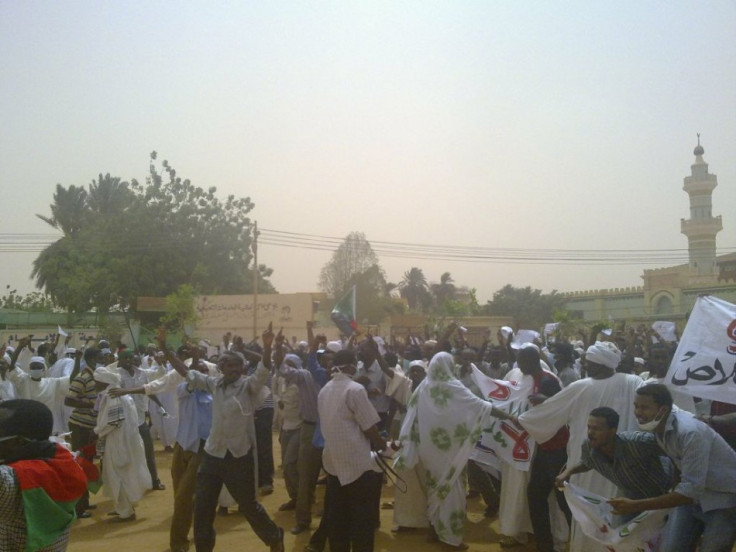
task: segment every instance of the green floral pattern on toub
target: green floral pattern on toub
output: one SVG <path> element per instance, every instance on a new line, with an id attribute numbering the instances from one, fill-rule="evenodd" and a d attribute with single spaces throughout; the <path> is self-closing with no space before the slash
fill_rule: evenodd
<path id="1" fill-rule="evenodd" d="M 470 437 L 471 433 L 466 424 L 463 423 L 456 426 L 454 434 L 454 438 L 455 442 L 461 444 Z"/>
<path id="2" fill-rule="evenodd" d="M 418 401 L 418 395 L 414 393 L 413 393 L 410 398 L 407 406 L 410 407 L 414 407 L 417 405 Z"/>
<path id="3" fill-rule="evenodd" d="M 430 521 L 441 541 L 455 546 L 461 543 L 465 517 L 465 466 L 474 446 L 491 417 L 491 404 L 476 396 L 460 381 L 453 375 L 454 363 L 452 355 L 445 353 L 439 353 L 432 358 L 425 378 L 412 395 L 401 431 L 402 439 L 402 448 L 399 453 L 403 465 L 410 469 L 422 465 L 426 470 L 427 500 L 427 513 Z"/>
<path id="4" fill-rule="evenodd" d="M 440 500 L 444 500 L 448 495 L 450 491 L 451 490 L 449 485 L 448 484 L 444 484 L 437 487 L 437 494 Z"/>
<path id="5" fill-rule="evenodd" d="M 451 480 L 453 479 L 456 472 L 456 468 L 453 466 L 448 473 L 446 477 L 447 480 Z"/>
<path id="6" fill-rule="evenodd" d="M 425 480 L 427 485 L 429 489 L 434 489 L 437 485 L 437 481 L 430 471 L 427 470 L 426 473 Z"/>
<path id="7" fill-rule="evenodd" d="M 443 428 L 436 428 L 430 431 L 430 437 L 433 444 L 439 449 L 443 451 L 449 450 L 452 444 L 451 438 L 448 432 Z"/>
<path id="8" fill-rule="evenodd" d="M 452 396 L 452 392 L 450 390 L 440 387 L 433 387 L 430 392 L 430 396 L 438 407 L 446 407 L 449 401 Z"/>
<path id="9" fill-rule="evenodd" d="M 449 521 L 450 527 L 450 532 L 454 535 L 462 537 L 464 530 L 464 525 L 466 517 L 466 512 L 463 510 L 457 510 L 451 513 Z"/>

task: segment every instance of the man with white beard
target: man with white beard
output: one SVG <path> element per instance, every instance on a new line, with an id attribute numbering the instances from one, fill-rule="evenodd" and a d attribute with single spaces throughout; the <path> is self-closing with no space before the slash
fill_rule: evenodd
<path id="1" fill-rule="evenodd" d="M 517 422 L 538 442 L 545 442 L 554 436 L 561 427 L 569 425 L 570 435 L 567 449 L 569 465 L 577 465 L 581 457 L 581 447 L 587 436 L 588 413 L 596 407 L 608 406 L 620 414 L 620 431 L 633 431 L 638 429 L 633 407 L 636 389 L 644 383 L 637 375 L 615 373 L 621 358 L 621 351 L 612 342 L 597 342 L 586 350 L 586 366 L 588 377 L 572 383 L 554 396 L 519 416 Z M 596 472 L 592 470 L 586 473 L 575 475 L 573 483 L 585 489 L 602 496 L 614 497 L 619 495 L 615 485 Z M 605 546 L 585 536 L 573 519 L 570 552 L 605 552 Z"/>

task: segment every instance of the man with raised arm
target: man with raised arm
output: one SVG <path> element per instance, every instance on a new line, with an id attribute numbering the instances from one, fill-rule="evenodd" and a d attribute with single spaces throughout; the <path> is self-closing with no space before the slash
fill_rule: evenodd
<path id="1" fill-rule="evenodd" d="M 214 522 L 220 490 L 224 484 L 238 504 L 239 508 L 259 538 L 274 552 L 284 552 L 283 530 L 274 523 L 264 508 L 256 499 L 255 445 L 254 411 L 262 400 L 265 384 L 271 371 L 271 350 L 274 338 L 271 323 L 263 335 L 264 351 L 262 361 L 253 375 L 245 377 L 245 359 L 241 353 L 234 351 L 224 351 L 219 358 L 218 365 L 222 374 L 216 377 L 208 376 L 188 367 L 172 355 L 167 355 L 173 367 L 185 378 L 192 389 L 209 391 L 212 396 L 212 427 L 204 446 L 204 451 L 197 475 L 194 511 L 194 541 L 197 552 L 211 552 L 215 546 Z"/>

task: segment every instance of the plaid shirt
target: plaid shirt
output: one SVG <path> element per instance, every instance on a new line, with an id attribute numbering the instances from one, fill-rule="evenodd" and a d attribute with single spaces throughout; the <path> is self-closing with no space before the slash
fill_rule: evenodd
<path id="1" fill-rule="evenodd" d="M 10 466 L 0 465 L 0 552 L 24 552 L 26 548 L 27 536 L 27 528 L 21 495 L 20 486 L 14 471 Z M 54 543 L 37 551 L 38 552 L 66 552 L 69 539 L 68 528 Z"/>

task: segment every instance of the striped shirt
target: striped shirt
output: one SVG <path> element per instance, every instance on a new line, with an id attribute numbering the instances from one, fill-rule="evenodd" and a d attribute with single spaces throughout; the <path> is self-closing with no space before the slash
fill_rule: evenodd
<path id="1" fill-rule="evenodd" d="M 606 456 L 596 449 L 591 449 L 587 441 L 582 444 L 581 464 L 596 471 L 618 486 L 623 495 L 627 498 L 635 500 L 654 497 L 666 494 L 672 485 L 673 468 L 671 463 L 659 446 L 653 433 L 632 431 L 618 433 L 615 438 L 614 453 L 613 460 Z"/>
<path id="2" fill-rule="evenodd" d="M 92 370 L 85 368 L 71 381 L 67 397 L 74 399 L 95 402 L 97 397 L 96 385 L 94 379 Z M 88 408 L 74 408 L 69 418 L 69 422 L 81 427 L 91 429 L 95 427 L 97 418 L 93 405 Z"/>

